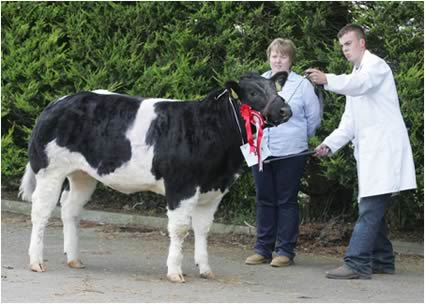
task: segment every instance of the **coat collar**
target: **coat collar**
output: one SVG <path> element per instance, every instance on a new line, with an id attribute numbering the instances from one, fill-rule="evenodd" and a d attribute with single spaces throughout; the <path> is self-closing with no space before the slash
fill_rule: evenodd
<path id="1" fill-rule="evenodd" d="M 369 50 L 366 49 L 363 55 L 361 62 L 360 62 L 359 66 L 354 66 L 353 68 L 353 72 L 357 72 L 357 71 L 361 70 L 364 65 L 368 60 L 372 54 L 371 54 Z"/>

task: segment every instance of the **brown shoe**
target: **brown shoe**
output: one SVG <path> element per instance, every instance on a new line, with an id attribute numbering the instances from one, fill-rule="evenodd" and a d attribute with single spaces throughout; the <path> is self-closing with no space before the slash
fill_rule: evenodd
<path id="1" fill-rule="evenodd" d="M 250 256 L 245 260 L 245 264 L 250 265 L 257 265 L 266 263 L 270 262 L 270 259 L 258 254 L 253 254 L 255 255 Z"/>
<path id="2" fill-rule="evenodd" d="M 277 256 L 275 257 L 274 257 L 270 264 L 273 267 L 283 267 L 292 265 L 294 263 L 293 260 L 286 256 Z"/>
<path id="3" fill-rule="evenodd" d="M 370 275 L 361 274 L 353 270 L 346 265 L 345 264 L 343 265 L 330 271 L 326 272 L 326 277 L 330 279 L 371 279 Z"/>

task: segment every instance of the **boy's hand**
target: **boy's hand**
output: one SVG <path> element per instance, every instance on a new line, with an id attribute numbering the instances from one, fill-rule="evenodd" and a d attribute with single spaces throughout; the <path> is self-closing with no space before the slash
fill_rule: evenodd
<path id="1" fill-rule="evenodd" d="M 320 144 L 319 146 L 315 148 L 315 154 L 314 152 L 313 156 L 320 157 L 328 156 L 331 152 L 330 148 L 326 145 L 324 144 Z"/>

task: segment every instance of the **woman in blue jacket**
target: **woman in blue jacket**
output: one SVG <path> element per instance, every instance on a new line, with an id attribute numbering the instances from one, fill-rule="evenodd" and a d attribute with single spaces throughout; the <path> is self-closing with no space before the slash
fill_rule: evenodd
<path id="1" fill-rule="evenodd" d="M 257 237 L 254 250 L 255 254 L 247 258 L 245 263 L 249 265 L 256 265 L 270 262 L 271 266 L 278 267 L 287 266 L 293 264 L 299 231 L 299 216 L 298 195 L 301 178 L 303 174 L 307 156 L 297 156 L 263 164 L 263 171 L 259 171 L 258 165 L 254 166 L 252 170 L 255 179 L 257 204 L 256 209 L 256 221 Z M 289 74 L 287 80 L 279 94 L 289 103 L 293 114 L 289 121 L 276 127 L 265 129 L 263 140 L 265 140 L 273 158 L 296 154 L 308 150 L 308 138 L 313 135 L 320 124 L 320 107 L 318 99 L 310 82 L 305 78 L 291 71 L 296 51 L 294 43 L 290 40 L 277 38 L 267 47 L 267 54 L 271 69 L 262 75 L 268 79 L 278 72 L 285 71 Z M 272 261 L 273 251 L 275 255 Z"/>

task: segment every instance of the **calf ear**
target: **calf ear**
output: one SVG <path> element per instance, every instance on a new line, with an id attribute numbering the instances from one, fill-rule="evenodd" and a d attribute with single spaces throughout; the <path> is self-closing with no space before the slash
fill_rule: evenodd
<path id="1" fill-rule="evenodd" d="M 284 85 L 287 80 L 288 76 L 288 73 L 284 71 L 283 72 L 279 72 L 272 76 L 271 80 L 275 83 L 277 92 L 280 92 L 282 89 Z"/>
<path id="2" fill-rule="evenodd" d="M 226 89 L 228 90 L 230 94 L 233 99 L 238 100 L 240 99 L 240 91 L 241 89 L 238 83 L 234 81 L 230 80 L 231 81 L 227 81 L 225 84 Z"/>

